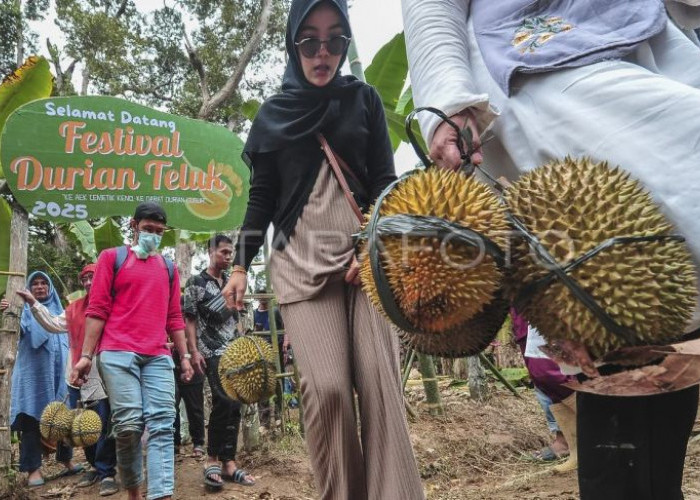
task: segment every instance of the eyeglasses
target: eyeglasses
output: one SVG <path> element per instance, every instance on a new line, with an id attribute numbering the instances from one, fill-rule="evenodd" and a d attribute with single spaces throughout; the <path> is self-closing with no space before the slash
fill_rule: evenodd
<path id="1" fill-rule="evenodd" d="M 306 38 L 294 43 L 305 58 L 314 58 L 319 52 L 324 43 L 329 54 L 336 56 L 341 55 L 346 49 L 351 39 L 343 35 L 337 35 L 326 40 L 322 40 L 318 38 Z"/>

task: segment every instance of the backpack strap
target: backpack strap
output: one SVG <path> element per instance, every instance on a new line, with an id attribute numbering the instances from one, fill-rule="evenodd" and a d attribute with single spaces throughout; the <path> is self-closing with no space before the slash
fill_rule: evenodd
<path id="1" fill-rule="evenodd" d="M 174 278 L 174 262 L 170 259 L 166 257 L 161 255 L 166 265 L 168 271 L 169 281 L 169 291 L 172 286 L 172 285 Z"/>
<path id="2" fill-rule="evenodd" d="M 118 272 L 123 265 L 127 258 L 129 250 L 127 246 L 121 246 L 116 248 L 116 256 L 114 264 L 114 272 L 112 284 L 112 297 L 115 297 L 114 281 Z M 169 281 L 169 292 L 171 288 L 174 278 L 174 264 L 172 260 L 161 255 L 168 271 Z"/>
<path id="3" fill-rule="evenodd" d="M 122 266 L 126 260 L 128 256 L 128 247 L 124 245 L 116 248 L 116 257 L 114 262 L 112 283 L 111 292 L 112 297 L 114 297 L 116 293 L 114 288 L 114 284 L 117 274 Z"/>

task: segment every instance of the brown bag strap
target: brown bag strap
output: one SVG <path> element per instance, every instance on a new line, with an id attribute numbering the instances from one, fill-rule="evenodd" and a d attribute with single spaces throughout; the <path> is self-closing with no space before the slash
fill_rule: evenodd
<path id="1" fill-rule="evenodd" d="M 325 138 L 321 133 L 317 133 L 317 138 L 320 143 L 322 148 L 337 179 L 340 184 L 345 196 L 349 203 L 355 215 L 361 223 L 365 220 L 361 210 L 356 202 L 347 182 L 340 164 L 341 161 L 345 169 L 351 176 L 354 176 L 345 162 L 335 154 Z"/>

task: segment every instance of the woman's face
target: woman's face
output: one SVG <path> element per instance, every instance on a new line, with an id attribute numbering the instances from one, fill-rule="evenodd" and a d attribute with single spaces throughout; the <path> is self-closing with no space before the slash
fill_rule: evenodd
<path id="1" fill-rule="evenodd" d="M 297 45 L 297 51 L 306 80 L 314 86 L 322 87 L 328 84 L 336 74 L 341 58 L 347 46 L 347 41 L 336 38 L 345 34 L 339 13 L 333 6 L 326 3 L 322 3 L 311 11 L 304 21 L 298 32 L 296 41 Z M 305 54 L 303 45 L 307 45 L 307 50 L 314 45 L 318 45 L 319 40 L 323 42 L 318 50 L 313 55 Z M 342 43 L 343 49 L 338 55 L 332 54 Z M 328 45 L 330 41 L 331 45 L 330 52 Z"/>

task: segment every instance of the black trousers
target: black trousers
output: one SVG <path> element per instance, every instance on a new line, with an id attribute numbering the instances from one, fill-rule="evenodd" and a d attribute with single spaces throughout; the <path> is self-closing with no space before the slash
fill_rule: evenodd
<path id="1" fill-rule="evenodd" d="M 239 430 L 241 418 L 241 403 L 228 397 L 221 386 L 218 371 L 220 356 L 216 356 L 206 359 L 207 369 L 207 376 L 212 394 L 212 409 L 209 417 L 207 451 L 208 455 L 216 457 L 221 461 L 235 460 L 237 448 Z"/>
<path id="2" fill-rule="evenodd" d="M 577 397 L 578 471 L 581 500 L 683 500 L 681 488 L 687 444 L 698 409 L 698 385 L 684 390 L 655 396 L 637 397 L 602 396 L 579 392 Z"/>
<path id="3" fill-rule="evenodd" d="M 175 370 L 175 388 L 176 386 L 175 401 L 176 413 L 174 439 L 175 446 L 180 446 L 181 442 L 181 434 L 180 430 L 181 426 L 180 417 L 180 400 L 184 401 L 188 420 L 188 428 L 194 446 L 204 446 L 204 409 L 203 386 L 203 376 L 195 376 L 193 381 L 185 384 L 180 377 L 180 371 L 177 366 Z"/>

